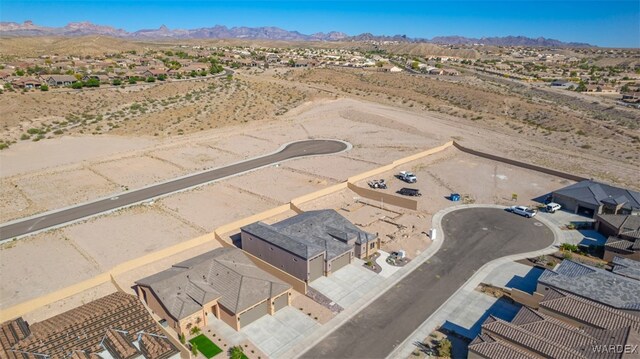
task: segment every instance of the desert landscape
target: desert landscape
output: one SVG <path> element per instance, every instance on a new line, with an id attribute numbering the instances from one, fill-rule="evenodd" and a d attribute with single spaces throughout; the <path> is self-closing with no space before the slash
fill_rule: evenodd
<path id="1" fill-rule="evenodd" d="M 467 148 L 639 191 L 640 109 L 620 104 L 619 97 L 555 89 L 545 80 L 528 80 L 494 73 L 494 56 L 530 51 L 519 47 L 460 47 L 394 42 L 292 42 L 261 40 L 139 40 L 105 37 L 60 38 L 36 37 L 22 41 L 0 37 L 0 71 L 30 71 L 44 63 L 49 68 L 33 88 L 7 74 L 0 97 L 0 221 L 5 224 L 102 199 L 114 199 L 129 192 L 269 154 L 296 140 L 333 139 L 348 143 L 347 150 L 334 154 L 290 159 L 43 230 L 0 242 L 0 311 L 94 278 L 135 260 L 204 237 L 202 244 L 120 272 L 105 283 L 25 313 L 27 320 L 38 321 L 118 290 L 133 294 L 136 281 L 205 252 L 238 244 L 238 227 L 218 237 L 217 228 L 278 208 L 288 208 L 261 220 L 269 225 L 307 211 L 332 209 L 364 231 L 377 234 L 383 254 L 405 252 L 409 261 L 433 249 L 434 241 L 429 234 L 435 214 L 456 205 L 448 196 L 459 193 L 463 203 L 510 206 L 515 203 L 536 206 L 540 196 L 576 182 L 466 153 L 452 145 L 453 141 Z M 292 200 L 345 183 L 352 177 L 447 143 L 447 148 L 353 183 L 365 189 L 370 181 L 384 179 L 391 194 L 408 185 L 396 178 L 398 171 L 411 171 L 418 177 L 421 193 L 415 210 L 363 198 L 348 186 L 294 206 Z M 328 323 L 340 313 L 296 290 L 290 304 L 319 326 Z M 637 61 L 627 59 L 638 51 L 612 55 L 608 63 L 587 50 L 564 49 L 561 54 L 595 66 L 619 66 L 622 72 L 637 68 Z M 217 331 L 220 346 L 243 344 L 256 357 L 266 357 L 261 346 Z M 76 77 L 67 84 L 55 85 L 59 75 Z"/>

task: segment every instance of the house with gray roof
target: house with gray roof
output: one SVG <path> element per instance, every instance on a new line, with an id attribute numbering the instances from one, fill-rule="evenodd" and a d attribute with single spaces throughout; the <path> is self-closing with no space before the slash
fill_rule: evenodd
<path id="1" fill-rule="evenodd" d="M 545 270 L 538 279 L 537 292 L 546 296 L 551 289 L 559 290 L 609 306 L 634 315 L 640 315 L 640 281 L 632 278 L 623 276 L 601 269 L 568 260 L 564 260 L 552 270 Z"/>
<path id="2" fill-rule="evenodd" d="M 176 264 L 166 270 L 136 281 L 136 290 L 139 297 L 152 311 L 165 320 L 179 333 L 188 333 L 193 326 L 206 326 L 210 314 L 222 320 L 237 330 L 267 314 L 272 314 L 290 304 L 291 286 L 256 266 L 243 251 L 235 248 L 219 248 Z"/>
<path id="3" fill-rule="evenodd" d="M 271 225 L 260 222 L 250 224 L 241 228 L 241 237 L 242 249 L 280 269 L 306 282 L 310 282 L 324 275 L 328 275 L 349 264 L 354 257 L 363 258 L 369 257 L 379 249 L 380 243 L 377 234 L 368 233 L 358 228 L 334 210 L 319 210 L 305 212 Z"/>
<path id="4" fill-rule="evenodd" d="M 598 215 L 596 218 L 596 229 L 601 233 L 608 237 L 604 247 L 604 259 L 610 262 L 614 257 L 618 256 L 640 261 L 640 216 L 636 215 Z"/>
<path id="5" fill-rule="evenodd" d="M 611 262 L 613 267 L 612 270 L 613 273 L 635 279 L 640 281 L 640 261 L 618 256 L 615 256 Z"/>
<path id="6" fill-rule="evenodd" d="M 561 205 L 566 210 L 584 214 L 590 217 L 594 217 L 599 214 L 640 214 L 640 192 L 638 192 L 590 180 L 585 180 L 552 192 L 552 201 Z"/>

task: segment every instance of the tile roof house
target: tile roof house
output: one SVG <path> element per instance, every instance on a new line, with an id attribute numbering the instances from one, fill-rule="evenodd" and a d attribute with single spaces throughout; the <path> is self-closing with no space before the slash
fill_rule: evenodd
<path id="1" fill-rule="evenodd" d="M 186 333 L 194 326 L 207 325 L 209 313 L 221 319 L 237 330 L 267 314 L 272 314 L 290 304 L 291 286 L 256 266 L 243 251 L 235 248 L 219 248 L 179 263 L 166 270 L 136 281 L 136 290 L 140 298 L 144 302 L 159 316 L 169 322 L 171 327 L 179 333 Z"/>
<path id="2" fill-rule="evenodd" d="M 563 321 L 576 327 L 581 328 L 589 327 L 597 329 L 608 329 L 612 330 L 627 327 L 632 327 L 636 330 L 640 330 L 640 316 L 634 315 L 605 305 L 561 290 L 551 289 L 547 293 L 539 303 L 538 312 L 542 313 Z"/>
<path id="3" fill-rule="evenodd" d="M 77 81 L 78 81 L 75 76 L 69 75 L 51 75 L 47 77 L 46 78 L 46 82 L 51 86 L 68 86 Z"/>
<path id="4" fill-rule="evenodd" d="M 76 359 L 100 359 L 104 358 L 125 359 L 137 358 L 158 359 L 180 358 L 178 349 L 162 331 L 159 325 L 135 296 L 120 292 L 116 292 L 40 322 L 29 325 L 21 318 L 16 319 L 0 324 L 0 357 L 4 359 L 65 359 L 70 357 Z"/>
<path id="5" fill-rule="evenodd" d="M 616 256 L 611 260 L 613 267 L 612 272 L 619 275 L 624 276 L 635 279 L 640 281 L 640 262 L 632 259 Z"/>
<path id="6" fill-rule="evenodd" d="M 601 269 L 568 260 L 564 260 L 552 270 L 545 270 L 538 279 L 536 292 L 546 295 L 552 289 L 560 290 L 581 297 L 636 315 L 640 315 L 640 281 L 635 279 L 623 276 Z"/>
<path id="7" fill-rule="evenodd" d="M 328 275 L 349 264 L 355 256 L 359 258 L 366 258 L 373 254 L 381 246 L 377 235 L 363 231 L 358 228 L 334 210 L 318 210 L 305 212 L 271 225 L 260 222 L 256 222 L 241 228 L 242 249 L 280 269 L 306 282 L 310 282 L 324 275 Z"/>
<path id="8" fill-rule="evenodd" d="M 584 213 L 593 218 L 598 214 L 640 214 L 640 192 L 630 190 L 608 185 L 590 180 L 585 180 L 552 192 L 552 201 L 561 204 L 564 209 L 578 213 Z"/>
<path id="9" fill-rule="evenodd" d="M 640 339 L 640 332 L 635 328 L 630 326 L 613 329 L 598 329 L 590 327 L 578 328 L 545 314 L 533 310 L 523 306 L 510 323 L 490 315 L 481 326 L 481 333 L 469 345 L 469 359 L 483 358 L 504 359 L 520 358 L 524 359 L 547 358 L 624 358 L 625 352 L 611 352 L 607 350 L 603 353 L 602 348 L 624 348 L 627 344 L 631 350 Z"/>
<path id="10" fill-rule="evenodd" d="M 596 228 L 600 233 L 609 236 L 605 246 L 604 260 L 611 261 L 616 256 L 624 257 L 640 261 L 640 216 L 634 215 L 598 215 L 596 219 Z"/>

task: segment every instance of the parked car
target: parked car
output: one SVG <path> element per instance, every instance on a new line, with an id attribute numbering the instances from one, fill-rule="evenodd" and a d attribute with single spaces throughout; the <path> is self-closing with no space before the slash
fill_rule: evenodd
<path id="1" fill-rule="evenodd" d="M 545 210 L 549 213 L 553 213 L 562 208 L 560 204 L 552 202 L 546 205 Z"/>
<path id="2" fill-rule="evenodd" d="M 384 179 L 379 179 L 381 180 L 377 180 L 369 181 L 368 183 L 369 187 L 376 189 L 387 189 L 387 187 L 386 183 Z"/>
<path id="3" fill-rule="evenodd" d="M 417 182 L 417 177 L 411 172 L 405 171 L 401 171 L 397 176 L 399 179 L 404 181 L 408 183 L 413 183 Z"/>
<path id="4" fill-rule="evenodd" d="M 525 217 L 530 218 L 534 217 L 537 213 L 537 210 L 528 208 L 529 207 L 523 206 L 513 206 L 509 208 L 511 212 L 521 215 Z"/>
<path id="5" fill-rule="evenodd" d="M 417 189 L 407 188 L 403 188 L 396 192 L 396 193 L 407 196 L 421 196 L 421 194 L 419 190 Z"/>

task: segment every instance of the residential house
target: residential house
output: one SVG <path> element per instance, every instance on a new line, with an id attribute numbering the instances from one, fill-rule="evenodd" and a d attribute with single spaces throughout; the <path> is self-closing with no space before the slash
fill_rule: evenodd
<path id="1" fill-rule="evenodd" d="M 604 259 L 610 262 L 614 257 L 618 256 L 632 259 L 640 261 L 640 215 L 598 215 L 596 218 L 596 228 L 599 232 L 608 237 L 604 247 Z"/>
<path id="2" fill-rule="evenodd" d="M 590 180 L 585 180 L 552 192 L 552 201 L 561 204 L 564 209 L 592 217 L 599 214 L 640 214 L 640 192 L 630 190 L 609 185 Z"/>
<path id="3" fill-rule="evenodd" d="M 611 262 L 613 267 L 612 272 L 619 275 L 635 279 L 640 281 L 640 261 L 635 260 L 618 256 L 615 256 Z"/>
<path id="4" fill-rule="evenodd" d="M 271 315 L 290 304 L 291 286 L 256 266 L 242 250 L 234 248 L 219 248 L 179 263 L 166 270 L 136 281 L 136 290 L 139 297 L 156 314 L 165 320 L 177 333 L 187 333 L 195 326 L 199 327 L 206 326 L 210 315 L 220 319 L 236 330 L 240 330 L 243 327 L 267 314 Z"/>
<path id="5" fill-rule="evenodd" d="M 26 89 L 31 89 L 40 88 L 40 87 L 42 83 L 41 81 L 34 78 L 26 77 L 19 77 L 12 80 L 11 83 L 14 87 Z"/>
<path id="6" fill-rule="evenodd" d="M 640 102 L 640 91 L 636 91 L 636 92 L 623 93 L 622 96 L 622 101 L 632 103 L 636 103 Z"/>
<path id="7" fill-rule="evenodd" d="M 540 295 L 546 295 L 553 289 L 573 294 L 622 311 L 640 317 L 640 280 L 620 275 L 598 268 L 568 260 L 564 260 L 552 270 L 546 269 L 538 279 L 536 292 Z"/>
<path id="8" fill-rule="evenodd" d="M 167 76 L 168 74 L 167 70 L 161 69 L 149 69 L 145 71 L 140 74 L 146 78 L 152 77 L 157 78 L 160 76 Z"/>
<path id="9" fill-rule="evenodd" d="M 180 353 L 170 338 L 166 336 L 158 324 L 135 296 L 120 292 L 116 292 L 40 322 L 29 325 L 22 317 L 0 324 L 0 357 L 6 359 L 40 358 L 55 359 L 98 359 L 102 358 L 125 359 L 139 358 L 156 359 L 179 359 Z"/>
<path id="10" fill-rule="evenodd" d="M 555 80 L 551 82 L 550 86 L 553 87 L 567 89 L 571 87 L 574 87 L 575 85 L 573 82 L 565 80 Z"/>
<path id="11" fill-rule="evenodd" d="M 624 317 L 620 326 L 614 324 L 613 329 L 599 329 L 588 327 L 582 329 L 548 315 L 525 306 L 521 308 L 511 321 L 506 321 L 490 315 L 483 323 L 481 327 L 481 333 L 468 345 L 468 359 L 520 359 L 567 358 L 589 359 L 604 358 L 626 358 L 624 351 L 617 352 L 612 349 L 610 353 L 607 348 L 625 348 L 625 344 L 637 349 L 636 343 L 640 340 L 640 333 L 637 322 Z M 606 348 L 604 354 L 598 348 Z"/>
<path id="12" fill-rule="evenodd" d="M 56 86 L 68 86 L 77 81 L 78 81 L 75 76 L 69 75 L 51 75 L 46 78 L 46 82 L 51 86 L 55 87 Z"/>
<path id="13" fill-rule="evenodd" d="M 359 258 L 368 258 L 380 248 L 380 241 L 377 235 L 365 232 L 359 229 L 334 210 L 319 210 L 305 212 L 271 225 L 260 222 L 256 222 L 241 228 L 242 249 L 280 269 L 306 282 L 310 282 L 322 276 L 327 276 L 350 263 L 355 256 Z"/>

